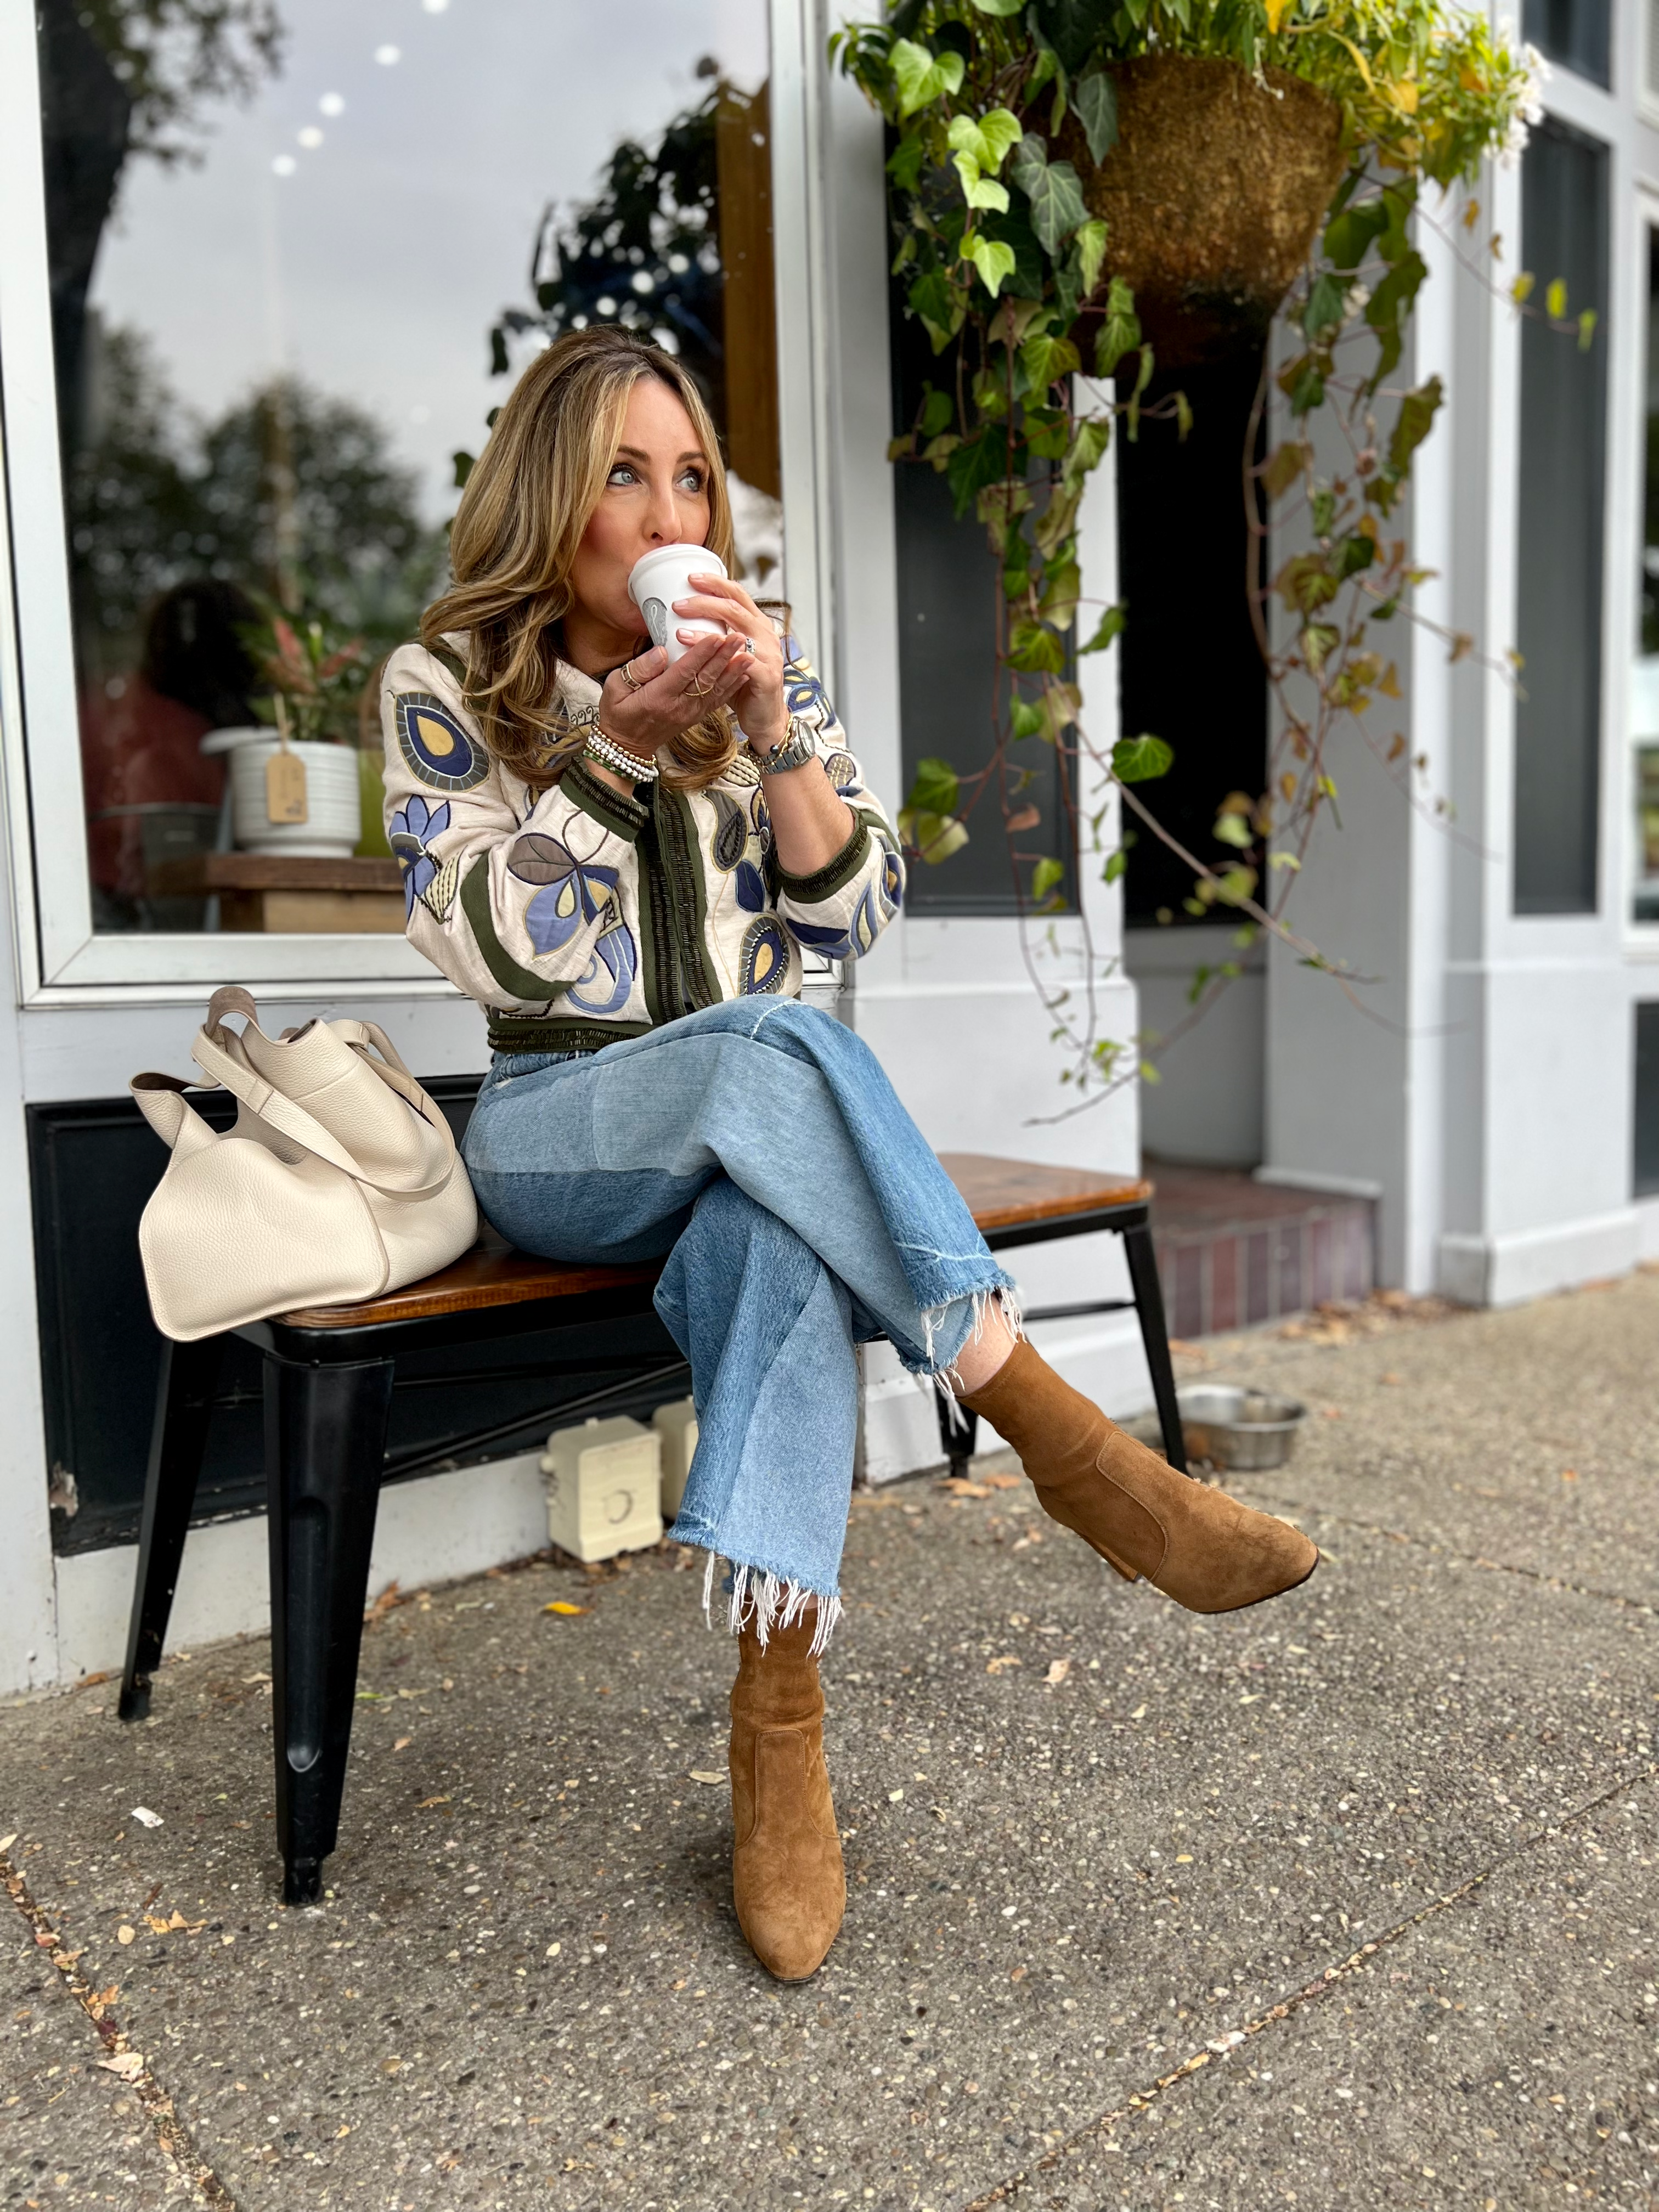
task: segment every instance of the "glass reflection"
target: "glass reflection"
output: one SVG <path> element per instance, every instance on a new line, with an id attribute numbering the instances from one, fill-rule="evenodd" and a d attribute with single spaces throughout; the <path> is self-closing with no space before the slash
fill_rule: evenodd
<path id="1" fill-rule="evenodd" d="M 562 329 L 610 318 L 652 331 L 699 374 L 727 442 L 744 573 L 771 593 L 782 590 L 765 0 L 633 0 L 626 12 L 549 9 L 531 0 L 427 0 L 390 18 L 310 0 L 40 0 L 38 12 L 52 305 L 94 923 L 106 931 L 258 925 L 258 898 L 228 890 L 231 847 L 315 885 L 319 927 L 340 910 L 327 872 L 383 850 L 370 753 L 356 836 L 333 796 L 299 826 L 249 823 L 226 769 L 244 746 L 277 749 L 276 719 L 299 745 L 355 744 L 375 666 L 440 586 L 454 494 L 515 369 Z"/>

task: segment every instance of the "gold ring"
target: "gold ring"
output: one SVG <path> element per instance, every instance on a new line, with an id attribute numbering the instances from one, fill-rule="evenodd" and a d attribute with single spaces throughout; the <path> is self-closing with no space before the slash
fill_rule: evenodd
<path id="1" fill-rule="evenodd" d="M 687 696 L 694 695 L 700 697 L 711 696 L 714 686 L 704 685 L 698 677 L 694 677 L 688 690 Z"/>
<path id="2" fill-rule="evenodd" d="M 643 682 L 633 674 L 631 659 L 623 664 L 619 672 L 630 690 L 638 691 L 644 688 Z"/>

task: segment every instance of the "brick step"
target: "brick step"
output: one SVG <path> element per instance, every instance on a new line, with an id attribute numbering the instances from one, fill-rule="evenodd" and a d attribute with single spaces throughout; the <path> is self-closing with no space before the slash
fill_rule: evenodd
<path id="1" fill-rule="evenodd" d="M 1143 1170 L 1157 1185 L 1151 1216 L 1169 1330 L 1174 1337 L 1194 1338 L 1267 1323 L 1333 1301 L 1363 1301 L 1376 1286 L 1375 1206 L 1370 1200 L 1286 1188 L 1255 1182 L 1248 1172 L 1182 1166 L 1148 1159 Z"/>

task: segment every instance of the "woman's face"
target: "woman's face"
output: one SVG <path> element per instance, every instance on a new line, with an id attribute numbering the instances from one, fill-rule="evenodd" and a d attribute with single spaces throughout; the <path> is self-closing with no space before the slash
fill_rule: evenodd
<path id="1" fill-rule="evenodd" d="M 631 641 L 641 634 L 641 621 L 627 589 L 628 576 L 641 556 L 659 544 L 706 543 L 711 514 L 708 485 L 710 462 L 679 395 L 653 374 L 637 379 L 629 395 L 618 449 L 605 489 L 578 548 L 571 578 L 578 608 L 592 621 L 604 623 Z"/>

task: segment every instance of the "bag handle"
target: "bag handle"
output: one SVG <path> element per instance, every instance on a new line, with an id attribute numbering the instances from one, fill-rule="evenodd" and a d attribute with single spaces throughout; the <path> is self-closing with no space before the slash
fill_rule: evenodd
<path id="1" fill-rule="evenodd" d="M 257 1008 L 250 994 L 240 987 L 225 987 L 213 994 L 207 1019 L 192 1048 L 192 1056 L 214 1084 L 230 1091 L 270 1126 L 356 1180 L 392 1198 L 416 1200 L 438 1195 L 451 1182 L 458 1158 L 453 1133 L 446 1117 L 407 1071 L 375 1024 L 338 1024 L 351 1045 L 350 1030 L 375 1031 L 395 1066 L 380 1065 L 366 1053 L 360 1054 L 374 1073 L 405 1099 L 443 1140 L 444 1170 L 435 1179 L 416 1186 L 383 1182 L 367 1172 L 331 1133 L 301 1106 L 273 1087 L 218 1041 L 221 1035 L 234 1040 L 236 1033 L 223 1031 L 220 1018 L 225 1012 L 241 1012 L 257 1030 Z"/>

